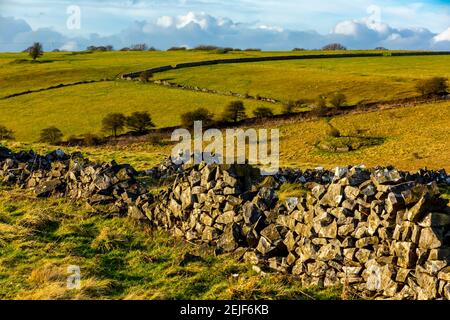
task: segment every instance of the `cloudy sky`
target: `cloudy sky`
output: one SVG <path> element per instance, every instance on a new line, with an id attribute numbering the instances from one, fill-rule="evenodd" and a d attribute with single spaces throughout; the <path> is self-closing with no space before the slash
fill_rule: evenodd
<path id="1" fill-rule="evenodd" d="M 43 42 L 45 50 L 59 49 L 72 50 L 84 49 L 88 45 L 112 45 L 117 49 L 137 43 L 143 43 L 163 49 L 173 46 L 184 46 L 191 47 L 201 44 L 247 48 L 256 47 L 268 50 L 287 50 L 295 47 L 318 48 L 330 42 L 340 42 L 351 48 L 360 49 L 381 46 L 393 49 L 423 49 L 450 50 L 450 0 L 423 0 L 419 2 L 399 0 L 315 0 L 117 0 L 0 0 L 0 51 L 21 51 L 35 41 Z"/>

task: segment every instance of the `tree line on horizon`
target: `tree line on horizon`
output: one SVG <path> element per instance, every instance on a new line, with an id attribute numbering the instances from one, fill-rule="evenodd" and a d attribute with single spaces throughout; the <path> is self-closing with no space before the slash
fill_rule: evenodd
<path id="1" fill-rule="evenodd" d="M 175 46 L 169 48 L 165 51 L 213 51 L 217 53 L 224 53 L 242 51 L 255 52 L 262 51 L 262 49 L 256 48 L 248 48 L 244 49 L 228 47 L 222 47 L 211 45 L 200 45 L 190 49 L 184 46 L 179 47 Z M 320 50 L 325 51 L 344 51 L 348 50 L 347 47 L 339 43 L 332 43 L 322 47 L 321 49 L 315 49 L 293 48 L 292 51 Z M 43 55 L 43 46 L 41 42 L 36 42 L 31 46 L 22 51 L 27 52 L 32 58 L 34 60 Z M 140 43 L 119 49 L 118 51 L 162 51 L 152 46 L 150 47 L 144 43 Z M 105 52 L 116 51 L 112 45 L 99 45 L 101 46 L 89 45 L 85 51 L 92 52 Z M 378 47 L 373 50 L 390 50 L 383 47 Z M 54 49 L 53 52 L 63 52 L 59 49 Z"/>

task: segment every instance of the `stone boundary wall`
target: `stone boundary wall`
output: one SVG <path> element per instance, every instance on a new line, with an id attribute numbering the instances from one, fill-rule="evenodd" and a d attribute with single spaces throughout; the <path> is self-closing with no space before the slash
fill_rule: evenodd
<path id="1" fill-rule="evenodd" d="M 120 78 L 125 79 L 134 79 L 139 77 L 142 72 L 147 71 L 154 74 L 172 70 L 205 66 L 212 65 L 224 64 L 247 63 L 259 62 L 278 61 L 298 60 L 315 59 L 346 58 L 350 58 L 355 57 L 355 58 L 368 57 L 382 57 L 387 55 L 382 52 L 378 53 L 360 53 L 354 54 L 350 53 L 344 54 L 326 54 L 304 55 L 305 56 L 297 55 L 279 56 L 257 57 L 226 59 L 220 59 L 205 61 L 182 63 L 173 66 L 169 65 L 145 70 L 123 74 Z M 388 56 L 415 56 L 446 55 L 450 55 L 450 52 L 446 51 L 435 51 L 433 52 L 396 52 L 388 53 Z"/>
<path id="2" fill-rule="evenodd" d="M 337 168 L 334 174 L 323 170 L 281 174 L 262 185 L 252 183 L 252 177 L 259 177 L 252 170 L 245 167 L 227 168 L 201 165 L 192 167 L 179 176 L 173 186 L 159 195 L 151 206 L 134 206 L 133 211 L 138 210 L 149 219 L 154 226 L 170 230 L 176 237 L 182 237 L 191 242 L 203 242 L 216 247 L 218 253 L 228 252 L 254 265 L 255 270 L 288 273 L 296 275 L 305 287 L 313 286 L 326 287 L 342 284 L 348 286 L 365 297 L 389 299 L 450 299 L 450 211 L 446 200 L 440 198 L 436 181 L 450 183 L 449 177 L 443 172 L 438 174 L 420 173 L 413 176 L 388 167 L 369 170 L 357 167 Z M 310 191 L 305 195 L 282 202 L 277 200 L 276 191 L 281 184 L 289 180 L 302 182 Z"/>
<path id="3" fill-rule="evenodd" d="M 450 211 L 447 200 L 441 198 L 437 183 L 450 185 L 450 177 L 444 170 L 438 171 L 421 170 L 414 174 L 399 171 L 393 168 L 341 167 L 332 172 L 320 168 L 303 171 L 286 169 L 271 177 L 262 177 L 258 169 L 248 166 L 191 165 L 177 166 L 169 160 L 149 171 L 138 173 L 131 166 L 112 163 L 95 164 L 77 154 L 68 155 L 59 150 L 43 156 L 30 152 L 13 153 L 8 149 L 0 147 L 0 183 L 33 190 L 38 197 L 61 196 L 84 201 L 100 211 L 128 215 L 171 233 L 190 242 L 205 243 L 216 248 L 217 253 L 231 253 L 237 259 L 242 259 L 252 264 L 257 272 L 273 271 L 292 274 L 306 287 L 311 286 L 327 287 L 341 284 L 365 297 L 387 299 L 450 299 Z M 167 181 L 169 187 L 155 196 L 149 193 L 138 180 L 139 174 Z M 284 183 L 300 183 L 309 191 L 281 202 L 277 197 L 277 192 Z"/>

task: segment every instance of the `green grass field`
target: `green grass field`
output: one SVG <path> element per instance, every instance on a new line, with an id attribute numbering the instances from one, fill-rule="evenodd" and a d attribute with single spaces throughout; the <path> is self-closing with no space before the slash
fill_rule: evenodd
<path id="1" fill-rule="evenodd" d="M 138 224 L 131 219 L 120 217 L 108 217 L 90 212 L 81 205 L 57 199 L 39 200 L 21 190 L 0 189 L 0 299 L 197 299 L 338 299 L 342 288 L 330 288 L 321 290 L 301 288 L 298 280 L 284 275 L 270 274 L 263 276 L 252 270 L 251 266 L 238 262 L 227 254 L 217 257 L 210 251 L 173 239 L 164 233 L 154 232 L 147 226 Z M 81 276 L 81 290 L 67 289 L 68 265 L 80 266 Z M 201 257 L 200 261 L 190 262 L 182 259 L 187 252 Z"/>
<path id="2" fill-rule="evenodd" d="M 208 66 L 191 69 L 174 70 L 156 75 L 156 78 L 167 79 L 174 83 L 218 90 L 228 90 L 244 94 L 247 93 L 253 96 L 259 95 L 284 101 L 304 99 L 314 101 L 319 94 L 329 95 L 339 91 L 347 95 L 349 103 L 354 104 L 363 101 L 384 101 L 413 96 L 417 95 L 415 88 L 415 82 L 419 79 L 437 76 L 450 77 L 450 56 L 441 56 L 429 57 L 381 57 L 341 59 L 325 59 L 284 61 Z"/>
<path id="3" fill-rule="evenodd" d="M 74 52 L 46 53 L 38 59 L 39 63 L 30 63 L 30 59 L 26 53 L 0 53 L 0 97 L 27 90 L 43 88 L 62 83 L 70 83 L 85 80 L 96 80 L 104 78 L 114 78 L 123 73 L 142 70 L 165 65 L 175 65 L 179 63 L 219 59 L 227 59 L 247 57 L 254 57 L 284 55 L 300 55 L 317 54 L 317 51 L 287 52 L 230 52 L 225 54 L 203 51 L 185 51 L 157 52 Z M 320 51 L 319 54 L 334 54 L 340 52 L 326 52 Z"/>
<path id="4" fill-rule="evenodd" d="M 324 152 L 315 147 L 316 143 L 328 136 L 329 128 L 325 120 L 318 120 L 301 123 L 288 124 L 281 126 L 281 162 L 286 166 L 295 166 L 305 168 L 320 166 L 331 168 L 340 165 L 357 165 L 362 164 L 371 167 L 382 165 L 394 165 L 400 169 L 413 171 L 423 167 L 434 169 L 444 168 L 450 171 L 450 102 L 437 103 L 383 110 L 367 113 L 347 115 L 333 118 L 330 122 L 345 136 L 355 136 L 384 138 L 384 142 L 380 145 L 361 149 L 353 152 L 339 153 Z"/>
<path id="5" fill-rule="evenodd" d="M 36 141 L 39 137 L 40 130 L 49 126 L 54 125 L 61 129 L 66 136 L 88 133 L 99 133 L 101 129 L 101 122 L 103 117 L 110 112 L 121 112 L 127 114 L 137 111 L 148 111 L 157 127 L 175 126 L 181 123 L 180 114 L 199 107 L 204 107 L 219 116 L 225 106 L 236 98 L 205 93 L 174 89 L 156 85 L 125 81 L 113 81 L 88 84 L 63 88 L 25 95 L 4 100 L 0 100 L 0 123 L 14 130 L 17 141 Z M 282 106 L 246 99 L 245 103 L 249 116 L 255 108 L 261 106 L 268 106 L 276 113 L 280 112 Z"/>
<path id="6" fill-rule="evenodd" d="M 157 74 L 155 78 L 196 86 L 277 98 L 285 102 L 297 99 L 313 99 L 319 94 L 327 94 L 341 90 L 347 95 L 349 102 L 388 100 L 415 95 L 414 84 L 417 79 L 435 75 L 450 76 L 450 56 L 426 56 L 422 57 L 400 57 L 358 58 L 269 62 L 227 65 L 186 69 Z M 41 129 L 53 125 L 59 127 L 66 137 L 90 132 L 97 133 L 101 128 L 101 119 L 109 112 L 149 111 L 158 127 L 172 126 L 180 124 L 180 114 L 198 107 L 205 107 L 218 116 L 222 111 L 224 106 L 235 98 L 212 94 L 182 90 L 118 80 L 109 82 L 94 83 L 56 89 L 0 100 L 0 124 L 13 130 L 18 141 L 32 142 L 37 140 Z M 45 53 L 41 63 L 18 63 L 17 60 L 26 59 L 26 54 L 0 54 L 0 96 L 63 83 L 114 77 L 121 73 L 163 65 L 191 61 L 253 56 L 298 54 L 305 55 L 312 52 L 233 52 L 225 54 L 196 51 L 181 52 L 117 52 L 95 53 Z M 250 117 L 254 108 L 266 105 L 277 114 L 283 106 L 264 103 L 246 99 L 247 113 Z"/>

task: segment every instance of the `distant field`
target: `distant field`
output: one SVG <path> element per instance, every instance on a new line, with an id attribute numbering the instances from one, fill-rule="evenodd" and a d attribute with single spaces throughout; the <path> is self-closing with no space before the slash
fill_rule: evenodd
<path id="1" fill-rule="evenodd" d="M 165 65 L 174 65 L 180 63 L 207 60 L 283 55 L 305 55 L 318 52 L 305 51 L 299 52 L 231 52 L 224 54 L 202 51 L 181 51 L 157 52 L 80 52 L 46 53 L 39 59 L 40 63 L 31 63 L 23 60 L 31 60 L 26 53 L 0 53 L 0 97 L 14 93 L 33 89 L 44 88 L 48 86 L 85 80 L 97 80 L 103 78 L 112 78 L 124 73 Z M 323 52 L 319 53 L 332 54 L 340 52 Z"/>
<path id="2" fill-rule="evenodd" d="M 350 103 L 395 99 L 415 95 L 414 84 L 417 79 L 436 75 L 450 78 L 450 56 L 425 56 L 421 57 L 387 57 L 268 62 L 193 68 L 159 74 L 155 77 L 189 85 L 277 98 L 283 101 L 299 99 L 313 99 L 319 94 L 326 94 L 340 90 L 348 96 Z M 0 100 L 0 124 L 14 130 L 17 142 L 7 144 L 42 148 L 35 144 L 41 129 L 54 125 L 61 129 L 66 136 L 100 132 L 102 118 L 109 112 L 149 111 L 158 127 L 179 125 L 181 113 L 203 106 L 218 116 L 227 104 L 236 98 L 213 94 L 190 91 L 136 82 L 118 80 L 67 87 Z M 360 131 L 365 135 L 384 138 L 385 142 L 380 145 L 348 153 L 328 153 L 317 149 L 315 145 L 326 137 L 329 127 L 325 120 L 286 124 L 268 123 L 268 127 L 279 127 L 282 133 L 281 148 L 281 159 L 284 166 L 310 167 L 320 165 L 330 167 L 352 163 L 370 166 L 392 164 L 410 170 L 425 166 L 432 168 L 449 167 L 450 159 L 450 102 L 337 117 L 331 121 L 341 132 Z M 70 53 L 45 53 L 43 60 L 48 63 L 21 63 L 16 60 L 26 58 L 26 54 L 0 54 L 0 97 L 11 93 L 63 83 L 113 77 L 120 73 L 182 62 L 251 56 L 298 54 L 311 54 L 307 52 L 236 52 L 225 54 L 189 51 L 185 52 L 146 52 Z M 129 162 L 140 168 L 148 168 L 170 152 L 170 145 L 161 146 L 142 142 L 133 145 L 109 146 L 105 148 L 82 148 L 91 157 L 105 161 L 113 158 L 121 162 Z M 247 115 L 258 106 L 269 106 L 276 114 L 281 111 L 281 104 L 268 104 L 246 98 Z"/>
<path id="3" fill-rule="evenodd" d="M 280 162 L 283 167 L 310 168 L 321 166 L 329 169 L 342 165 L 358 165 L 362 164 L 371 167 L 382 165 L 393 165 L 404 170 L 414 171 L 424 167 L 450 170 L 450 102 L 439 103 L 384 110 L 362 114 L 347 115 L 333 118 L 330 123 L 341 131 L 342 136 L 355 136 L 359 130 L 359 136 L 384 138 L 385 142 L 380 145 L 345 153 L 334 153 L 321 151 L 316 147 L 316 143 L 328 137 L 330 127 L 324 119 L 293 123 L 267 123 L 266 128 L 279 128 L 281 137 L 280 142 Z M 150 168 L 157 164 L 165 157 L 170 155 L 172 144 L 166 144 L 159 146 L 144 140 L 136 143 L 119 144 L 116 146 L 98 147 L 67 148 L 68 151 L 80 150 L 91 159 L 101 161 L 109 161 L 113 159 L 121 163 L 129 163 L 141 170 Z M 31 148 L 42 152 L 53 150 L 55 147 L 32 143 L 8 142 L 8 146 L 12 147 L 17 150 Z"/>
<path id="4" fill-rule="evenodd" d="M 121 112 L 128 114 L 134 111 L 147 111 L 151 114 L 155 124 L 159 127 L 180 125 L 180 114 L 198 107 L 204 107 L 219 116 L 225 106 L 236 98 L 169 88 L 150 84 L 144 84 L 137 82 L 118 81 L 116 82 L 104 82 L 63 88 L 25 95 L 0 101 L 0 123 L 15 131 L 17 141 L 34 141 L 38 139 L 40 130 L 52 125 L 56 126 L 62 130 L 66 137 L 73 134 L 98 133 L 101 129 L 101 119 L 110 112 Z M 281 106 L 266 103 L 253 100 L 244 100 L 250 117 L 253 109 L 260 106 L 268 106 L 276 113 L 280 112 Z"/>
<path id="5" fill-rule="evenodd" d="M 357 103 L 361 101 L 377 101 L 408 97 L 416 95 L 415 84 L 418 79 L 435 76 L 450 77 L 450 56 L 424 56 L 420 57 L 380 57 L 362 58 L 297 60 L 208 66 L 176 70 L 157 74 L 155 78 L 164 79 L 180 84 L 218 90 L 228 90 L 244 94 L 247 93 L 253 96 L 259 95 L 285 101 L 302 99 L 313 100 L 320 94 L 328 95 L 340 91 L 346 94 L 350 103 Z"/>
<path id="6" fill-rule="evenodd" d="M 223 54 L 204 51 L 181 51 L 157 52 L 74 52 L 46 53 L 40 58 L 38 63 L 30 63 L 30 57 L 25 53 L 0 53 L 0 98 L 10 94 L 28 90 L 42 88 L 63 83 L 68 83 L 86 80 L 96 80 L 104 78 L 114 78 L 120 74 L 135 71 L 166 65 L 175 65 L 179 63 L 219 59 L 228 59 L 248 57 L 278 56 L 291 55 L 329 54 L 344 53 L 368 53 L 381 51 L 316 51 L 264 52 L 240 51 Z M 442 57 L 423 57 L 428 61 L 434 61 Z M 261 63 L 244 65 L 252 69 Z M 204 74 L 199 68 L 192 69 L 195 73 Z M 234 69 L 235 65 L 229 65 L 225 68 Z M 287 62 L 287 67 L 291 68 L 291 64 L 296 62 Z M 325 65 L 330 66 L 335 65 L 324 61 Z M 238 82 L 232 84 L 239 85 L 238 79 L 234 79 Z M 286 62 L 279 62 L 283 66 Z M 207 77 L 214 82 L 214 78 Z M 405 59 L 414 59 L 413 56 Z M 308 61 L 302 62 L 309 65 Z M 237 74 L 241 77 L 245 74 Z M 188 69 L 182 72 L 189 72 Z M 415 60 L 407 60 L 413 62 Z"/>
<path id="7" fill-rule="evenodd" d="M 358 129 L 365 137 L 381 137 L 386 139 L 382 145 L 362 149 L 357 151 L 344 153 L 329 153 L 318 150 L 314 145 L 319 141 L 327 137 L 329 128 L 325 120 L 321 120 L 284 125 L 280 128 L 281 134 L 281 161 L 284 166 L 293 166 L 307 168 L 318 166 L 324 166 L 330 168 L 340 165 L 361 164 L 371 167 L 382 165 L 392 165 L 404 170 L 416 170 L 422 167 L 437 169 L 444 168 L 450 171 L 450 102 L 439 103 L 385 110 L 361 114 L 356 114 L 333 118 L 331 122 L 343 135 L 355 136 Z"/>

